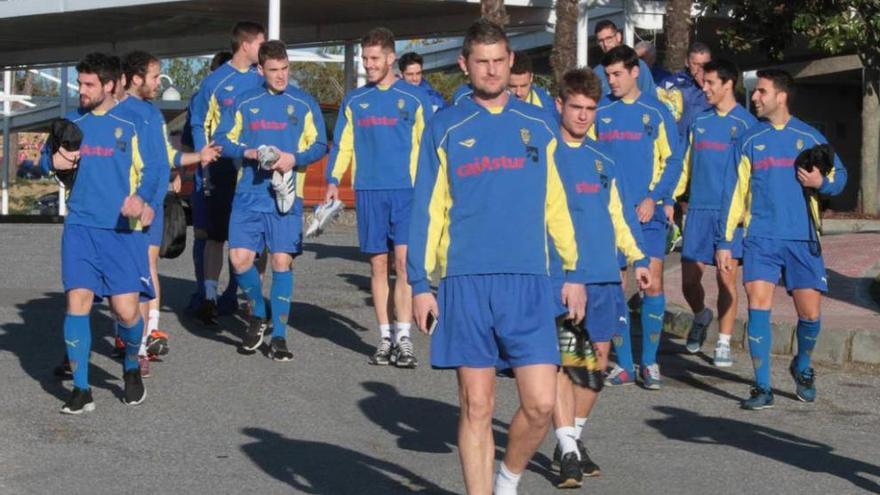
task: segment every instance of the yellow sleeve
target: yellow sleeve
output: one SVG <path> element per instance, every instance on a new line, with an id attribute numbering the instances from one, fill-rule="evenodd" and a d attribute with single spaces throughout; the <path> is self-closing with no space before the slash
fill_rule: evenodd
<path id="1" fill-rule="evenodd" d="M 340 181 L 350 165 L 352 168 L 352 183 L 354 184 L 356 169 L 356 158 L 354 152 L 354 139 L 353 116 L 350 106 L 346 106 L 344 112 L 346 122 L 339 139 L 337 143 L 335 143 L 337 151 L 335 159 L 330 165 L 330 175 L 338 181 Z"/>
<path id="2" fill-rule="evenodd" d="M 575 238 L 574 226 L 567 203 L 567 198 L 554 158 L 557 145 L 557 140 L 552 138 L 546 149 L 547 163 L 547 190 L 545 210 L 547 229 L 563 262 L 563 269 L 567 271 L 575 271 L 578 260 L 578 250 Z"/>
<path id="3" fill-rule="evenodd" d="M 689 134 L 689 140 L 687 149 L 684 156 L 682 172 L 681 176 L 673 194 L 672 199 L 675 200 L 679 197 L 687 192 L 689 178 L 692 166 L 692 156 L 693 136 Z"/>
<path id="4" fill-rule="evenodd" d="M 205 143 L 210 143 L 214 133 L 220 122 L 221 112 L 220 106 L 214 94 L 211 94 L 209 100 L 209 104 L 204 123 L 203 128 L 205 132 Z"/>
<path id="5" fill-rule="evenodd" d="M 626 256 L 628 264 L 632 264 L 645 257 L 643 253 L 638 247 L 638 243 L 624 216 L 623 204 L 619 192 L 616 179 L 612 179 L 610 193 L 610 198 L 608 208 L 612 222 L 615 236 L 616 245 L 621 252 Z"/>
<path id="6" fill-rule="evenodd" d="M 232 143 L 236 145 L 240 145 L 241 134 L 243 127 L 243 117 L 240 110 L 236 110 L 234 124 L 233 126 L 226 135 L 226 138 Z"/>
<path id="7" fill-rule="evenodd" d="M 664 122 L 660 122 L 658 126 L 658 132 L 653 144 L 654 156 L 653 164 L 654 162 L 652 180 L 649 186 L 649 191 L 653 191 L 655 187 L 660 181 L 666 168 L 667 160 L 672 154 Z"/>
<path id="8" fill-rule="evenodd" d="M 171 169 L 175 168 L 174 164 L 177 157 L 180 152 L 173 148 L 168 138 L 167 126 L 163 123 L 163 135 L 165 143 L 166 150 L 168 155 L 168 159 Z"/>
<path id="9" fill-rule="evenodd" d="M 410 172 L 412 182 L 414 186 L 419 156 L 419 149 L 421 137 L 425 126 L 425 123 L 423 107 L 419 105 L 415 115 L 415 121 L 412 132 L 411 141 L 410 166 Z"/>
<path id="10" fill-rule="evenodd" d="M 728 242 L 732 242 L 736 228 L 741 221 L 747 227 L 750 220 L 750 175 L 752 166 L 748 157 L 743 154 L 738 165 L 737 176 L 737 181 L 731 198 L 727 216 L 724 220 L 724 239 Z"/>
<path id="11" fill-rule="evenodd" d="M 429 279 L 439 265 L 442 271 L 440 278 L 445 277 L 445 270 L 450 242 L 448 212 L 452 202 L 448 184 L 447 171 L 448 166 L 446 152 L 441 146 L 437 151 L 439 165 L 430 197 L 428 209 L 428 224 L 425 251 L 424 266 Z"/>
<path id="12" fill-rule="evenodd" d="M 314 123 L 314 118 L 312 113 L 310 110 L 306 115 L 304 120 L 302 132 L 299 139 L 297 151 L 302 152 L 309 148 L 316 140 L 318 135 L 318 132 Z"/>

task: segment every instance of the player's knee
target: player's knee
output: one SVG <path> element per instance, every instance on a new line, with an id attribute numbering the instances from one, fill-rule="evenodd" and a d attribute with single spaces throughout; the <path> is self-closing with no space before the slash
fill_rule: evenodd
<path id="1" fill-rule="evenodd" d="M 271 255 L 271 262 L 273 271 L 281 272 L 290 270 L 292 264 L 292 260 L 290 256 L 284 253 L 276 253 Z"/>
<path id="2" fill-rule="evenodd" d="M 114 310 L 115 313 L 118 319 L 124 326 L 129 327 L 133 326 L 141 317 L 138 305 L 129 305 L 121 305 Z"/>
<path id="3" fill-rule="evenodd" d="M 544 392 L 524 400 L 522 406 L 522 411 L 530 423 L 542 423 L 548 421 L 551 417 L 556 400 L 555 393 L 550 393 Z"/>
<path id="4" fill-rule="evenodd" d="M 461 395 L 461 408 L 462 417 L 471 423 L 491 423 L 494 409 L 494 398 L 491 394 L 467 393 L 463 391 Z"/>
<path id="5" fill-rule="evenodd" d="M 376 255 L 370 258 L 371 271 L 374 276 L 380 276 L 388 274 L 388 258 L 387 253 L 383 255 Z"/>
<path id="6" fill-rule="evenodd" d="M 819 321 L 821 316 L 819 308 L 807 308 L 805 309 L 801 309 L 798 313 L 799 319 L 809 321 Z"/>

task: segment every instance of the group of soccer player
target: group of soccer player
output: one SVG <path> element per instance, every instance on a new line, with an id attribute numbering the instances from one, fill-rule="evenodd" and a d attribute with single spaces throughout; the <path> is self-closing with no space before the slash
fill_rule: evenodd
<path id="1" fill-rule="evenodd" d="M 516 494 L 519 479 L 552 423 L 558 443 L 553 458 L 561 489 L 581 486 L 583 477 L 601 473 L 580 438 L 602 386 L 638 382 L 651 391 L 663 383 L 657 358 L 665 311 L 663 266 L 676 198 L 689 197 L 682 256 L 684 293 L 695 314 L 686 348 L 699 353 L 714 314 L 704 306 L 701 278 L 706 265 L 718 266 L 720 336 L 713 355 L 716 366 L 731 366 L 730 342 L 736 310 L 736 276 L 740 262 L 749 303 L 748 336 L 756 379 L 744 409 L 772 407 L 770 379 L 770 310 L 774 288 L 781 275 L 798 308 L 798 353 L 790 367 L 799 400 L 814 401 L 816 392 L 810 356 L 819 332 L 821 293 L 828 289 L 819 244 L 817 194 L 837 194 L 846 182 L 846 171 L 836 156 L 830 173 L 793 167 L 799 153 L 826 142 L 823 136 L 788 112 L 794 89 L 792 77 L 781 70 L 759 71 L 753 99 L 757 119 L 735 101 L 738 70 L 730 61 L 712 60 L 704 44 L 690 50 L 687 68 L 659 86 L 613 24 L 599 23 L 595 35 L 605 55 L 599 67 L 566 71 L 553 98 L 536 86 L 528 57 L 513 52 L 503 28 L 481 19 L 466 31 L 458 64 L 468 79 L 447 107 L 421 75 L 421 59 L 411 53 L 397 60 L 393 33 L 383 28 L 372 29 L 360 42 L 367 84 L 344 95 L 326 171 L 328 202 L 339 200 L 339 183 L 349 170 L 355 194 L 360 251 L 369 255 L 378 344 L 369 363 L 415 369 L 418 363 L 410 332 L 413 324 L 431 336 L 430 364 L 457 371 L 461 410 L 457 442 L 468 494 Z M 262 26 L 244 21 L 234 27 L 231 58 L 207 76 L 189 106 L 194 153 L 179 153 L 169 145 L 162 114 L 149 102 L 158 87 L 159 59 L 139 51 L 121 61 L 104 54 L 90 54 L 77 66 L 81 107 L 67 117 L 83 130 L 79 151 L 62 149 L 45 159 L 54 170 L 78 169 L 62 240 L 62 276 L 67 299 L 64 335 L 75 388 L 61 412 L 75 414 L 95 409 L 87 379 L 90 344 L 89 312 L 94 300 L 109 297 L 122 347 L 126 404 L 140 404 L 147 395 L 142 379 L 148 337 L 158 328 L 157 246 L 161 243 L 162 203 L 172 169 L 199 162 L 193 202 L 197 238 L 193 253 L 200 285 L 197 314 L 206 324 L 216 324 L 224 243 L 228 243 L 233 301 L 238 284 L 247 299 L 248 326 L 241 348 L 256 352 L 271 329 L 267 355 L 279 362 L 293 359 L 285 337 L 294 284 L 293 263 L 302 250 L 303 189 L 306 167 L 329 152 L 321 110 L 313 97 L 291 85 L 285 43 L 266 39 Z M 497 472 L 492 428 L 496 371 L 512 369 L 521 401 L 509 428 L 509 442 Z M 625 282 L 629 265 L 641 292 L 642 352 L 638 374 L 633 360 Z M 268 306 L 262 291 L 260 260 L 273 271 Z M 584 355 L 594 356 L 598 379 L 584 375 Z M 617 363 L 605 376 L 613 346 Z"/>

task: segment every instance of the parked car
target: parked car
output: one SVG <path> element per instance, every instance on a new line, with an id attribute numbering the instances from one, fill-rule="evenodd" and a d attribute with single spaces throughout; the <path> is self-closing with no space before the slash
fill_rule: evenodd
<path id="1" fill-rule="evenodd" d="M 58 192 L 51 192 L 43 195 L 34 200 L 30 213 L 33 215 L 38 215 L 55 216 L 59 214 L 58 198 L 59 194 Z"/>

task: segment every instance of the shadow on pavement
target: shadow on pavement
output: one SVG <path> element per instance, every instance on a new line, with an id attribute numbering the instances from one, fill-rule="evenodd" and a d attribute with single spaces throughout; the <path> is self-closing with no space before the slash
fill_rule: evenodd
<path id="1" fill-rule="evenodd" d="M 880 309 L 878 302 L 872 299 L 871 290 L 871 285 L 874 280 L 870 277 L 851 277 L 840 273 L 831 269 L 826 269 L 827 280 L 830 291 L 822 296 L 825 297 L 842 301 L 846 303 L 873 311 Z"/>
<path id="2" fill-rule="evenodd" d="M 194 336 L 235 347 L 239 346 L 247 324 L 234 315 L 222 316 L 218 318 L 219 324 L 215 327 L 204 326 L 187 307 L 190 297 L 195 285 L 192 280 L 166 276 L 160 273 L 162 308 L 163 312 L 170 312 L 176 315 L 182 327 Z M 164 319 L 171 315 L 163 314 Z M 173 347 L 173 334 L 170 342 Z"/>
<path id="3" fill-rule="evenodd" d="M 368 255 L 361 253 L 358 246 L 347 246 L 328 244 L 309 242 L 304 242 L 303 247 L 304 251 L 315 253 L 315 260 L 331 258 L 336 258 L 354 261 L 369 261 Z"/>
<path id="4" fill-rule="evenodd" d="M 880 484 L 865 475 L 880 478 L 880 467 L 855 459 L 835 454 L 832 446 L 761 425 L 720 417 L 703 416 L 695 412 L 673 407 L 657 406 L 655 410 L 668 416 L 666 418 L 646 420 L 646 424 L 656 429 L 668 438 L 685 442 L 712 445 L 724 445 L 736 448 L 807 471 L 832 475 L 848 481 L 861 489 L 880 494 Z"/>
<path id="5" fill-rule="evenodd" d="M 423 478 L 402 466 L 349 449 L 327 443 L 287 438 L 275 432 L 260 428 L 244 428 L 241 433 L 254 440 L 241 446 L 242 451 L 264 472 L 294 489 L 308 494 L 335 495 L 350 493 L 365 495 L 379 495 L 401 493 L 427 493 L 441 495 L 455 494 Z"/>
<path id="6" fill-rule="evenodd" d="M 339 346 L 365 356 L 371 356 L 375 349 L 374 345 L 365 342 L 360 334 L 369 337 L 370 333 L 367 329 L 355 321 L 333 311 L 309 303 L 293 302 L 288 322 L 295 330 L 314 338 L 325 339 Z"/>

